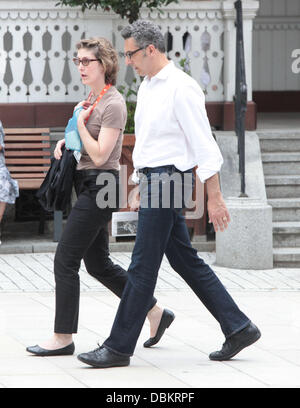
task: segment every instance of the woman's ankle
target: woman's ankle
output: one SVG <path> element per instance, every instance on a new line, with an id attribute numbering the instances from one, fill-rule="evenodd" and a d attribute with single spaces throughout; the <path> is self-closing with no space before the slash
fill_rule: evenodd
<path id="1" fill-rule="evenodd" d="M 54 333 L 53 338 L 56 342 L 64 344 L 69 343 L 67 344 L 71 344 L 73 340 L 72 334 Z"/>
<path id="2" fill-rule="evenodd" d="M 54 333 L 52 337 L 47 341 L 39 345 L 41 347 L 48 350 L 53 350 L 63 348 L 71 344 L 73 340 L 72 338 L 72 334 L 64 334 Z"/>
<path id="3" fill-rule="evenodd" d="M 161 309 L 156 303 L 151 310 L 150 309 L 147 315 L 147 318 L 150 320 L 154 318 L 155 320 L 158 316 L 162 315 L 163 311 L 162 307 Z"/>

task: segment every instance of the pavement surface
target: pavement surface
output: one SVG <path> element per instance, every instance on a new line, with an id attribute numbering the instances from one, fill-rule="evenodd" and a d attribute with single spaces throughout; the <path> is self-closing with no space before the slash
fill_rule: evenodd
<path id="1" fill-rule="evenodd" d="M 96 348 L 109 334 L 119 301 L 116 297 L 87 274 L 83 264 L 80 271 L 81 285 L 80 323 L 78 333 L 74 337 L 76 348 L 74 356 L 39 358 L 25 352 L 26 346 L 40 343 L 48 338 L 53 330 L 54 305 L 53 252 L 21 254 L 0 254 L 0 388 L 92 388 L 113 389 L 124 388 L 171 389 L 226 388 L 300 388 L 300 269 L 276 269 L 259 271 L 247 270 L 232 270 L 215 266 L 215 253 L 199 253 L 213 268 L 240 307 L 261 330 L 262 336 L 258 342 L 242 351 L 232 360 L 225 362 L 213 362 L 208 359 L 209 353 L 221 348 L 224 338 L 218 324 L 181 278 L 173 271 L 165 258 L 162 264 L 156 290 L 156 295 L 160 305 L 174 311 L 176 318 L 159 344 L 151 349 L 143 349 L 143 343 L 149 336 L 149 324 L 145 324 L 129 367 L 104 369 L 92 369 L 77 360 L 76 354 Z M 114 261 L 128 267 L 132 254 L 114 251 L 111 255 Z"/>

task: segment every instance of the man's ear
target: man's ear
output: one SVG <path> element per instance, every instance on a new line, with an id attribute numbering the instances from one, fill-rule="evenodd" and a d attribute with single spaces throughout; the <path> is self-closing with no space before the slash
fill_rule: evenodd
<path id="1" fill-rule="evenodd" d="M 154 55 L 156 52 L 157 51 L 154 45 L 152 44 L 151 43 L 148 47 L 149 53 L 150 55 Z"/>

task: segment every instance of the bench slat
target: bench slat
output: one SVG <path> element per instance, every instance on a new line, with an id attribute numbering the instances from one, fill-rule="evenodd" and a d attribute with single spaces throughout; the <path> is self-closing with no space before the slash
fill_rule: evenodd
<path id="1" fill-rule="evenodd" d="M 7 166 L 8 170 L 11 172 L 46 172 L 48 171 L 50 167 L 48 166 Z"/>
<path id="2" fill-rule="evenodd" d="M 24 150 L 20 151 L 6 151 L 5 156 L 8 157 L 26 157 L 41 156 L 39 157 L 50 156 L 52 152 L 48 151 L 37 150 L 35 151 L 27 150 Z"/>
<path id="3" fill-rule="evenodd" d="M 14 158 L 7 158 L 6 160 L 6 164 L 30 164 L 28 165 L 37 164 L 50 164 L 50 158 L 40 158 L 36 159 L 32 158 L 25 159 L 25 158 L 18 159 Z"/>
<path id="4" fill-rule="evenodd" d="M 4 130 L 5 134 L 11 135 L 12 134 L 41 134 L 45 133 L 49 134 L 50 133 L 50 129 L 48 128 L 5 128 Z"/>
<path id="5" fill-rule="evenodd" d="M 22 174 L 15 173 L 11 173 L 11 177 L 14 179 L 22 179 L 39 178 L 44 178 L 45 174 L 43 173 L 20 173 Z"/>
<path id="6" fill-rule="evenodd" d="M 39 149 L 41 150 L 46 148 L 50 148 L 50 143 L 8 143 L 6 142 L 5 146 L 5 150 L 18 149 Z"/>
<path id="7" fill-rule="evenodd" d="M 21 141 L 19 142 L 28 141 L 48 141 L 50 140 L 50 136 L 46 135 L 5 135 L 5 143 L 10 142 L 16 142 Z"/>
<path id="8" fill-rule="evenodd" d="M 39 189 L 44 179 L 43 178 L 41 179 L 18 179 L 19 189 L 31 189 L 36 190 L 34 189 Z"/>

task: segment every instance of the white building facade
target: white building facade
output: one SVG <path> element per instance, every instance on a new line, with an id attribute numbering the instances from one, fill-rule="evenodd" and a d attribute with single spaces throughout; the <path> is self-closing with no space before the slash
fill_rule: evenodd
<path id="1" fill-rule="evenodd" d="M 99 10 L 82 13 L 80 8 L 56 7 L 57 0 L 33 0 L 27 1 L 9 0 L 0 0 L 0 113 L 5 126 L 14 127 L 12 122 L 17 120 L 15 113 L 16 107 L 22 107 L 19 119 L 19 126 L 62 126 L 75 102 L 84 99 L 87 92 L 80 79 L 72 60 L 76 52 L 75 43 L 84 37 L 103 36 L 111 40 L 119 53 L 123 50 L 123 41 L 119 32 L 128 23 L 115 14 Z M 178 66 L 182 65 L 200 84 L 206 95 L 207 109 L 212 125 L 225 129 L 232 128 L 233 122 L 235 83 L 235 15 L 234 0 L 204 1 L 181 1 L 177 4 L 172 4 L 163 9 L 163 13 L 142 9 L 140 18 L 152 20 L 160 26 L 168 45 L 168 55 Z M 245 47 L 246 74 L 248 90 L 248 128 L 255 128 L 255 106 L 252 95 L 252 59 L 253 22 L 259 8 L 259 1 L 243 0 L 244 35 Z M 130 85 L 135 74 L 125 66 L 121 58 L 118 85 Z"/>
<path id="2" fill-rule="evenodd" d="M 87 92 L 80 79 L 72 60 L 76 52 L 75 44 L 83 37 L 104 36 L 112 41 L 118 52 L 123 51 L 123 41 L 119 32 L 128 23 L 115 14 L 99 10 L 82 13 L 80 8 L 56 7 L 57 0 L 0 0 L 0 113 L 5 126 L 13 127 L 16 120 L 15 109 L 21 106 L 19 126 L 63 126 L 75 102 L 83 99 Z M 227 130 L 232 129 L 234 121 L 235 67 L 235 44 L 236 40 L 234 0 L 189 1 L 179 0 L 179 4 L 172 4 L 163 9 L 163 13 L 142 9 L 141 18 L 150 20 L 160 25 L 168 46 L 168 55 L 178 66 L 182 65 L 199 83 L 206 95 L 207 109 L 212 126 Z M 300 0 L 242 0 L 245 50 L 246 76 L 248 92 L 248 109 L 246 123 L 247 129 L 256 129 L 256 111 L 299 111 L 300 83 Z M 130 86 L 135 75 L 125 64 L 121 57 L 118 85 Z"/>
<path id="3" fill-rule="evenodd" d="M 257 104 L 257 107 L 260 112 L 300 112 L 300 106 L 299 102 L 300 98 L 300 0 L 261 0 L 259 9 L 253 25 L 253 98 Z"/>

